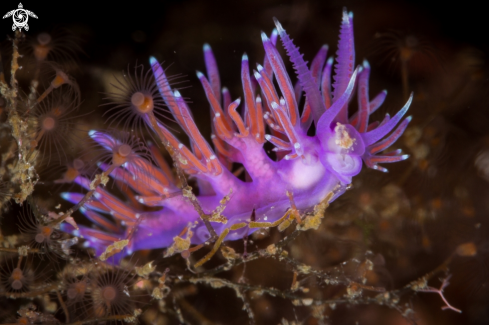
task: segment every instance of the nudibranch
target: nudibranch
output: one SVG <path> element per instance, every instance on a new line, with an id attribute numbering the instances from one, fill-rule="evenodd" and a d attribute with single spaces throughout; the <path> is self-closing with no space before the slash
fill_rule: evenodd
<path id="1" fill-rule="evenodd" d="M 190 148 L 181 143 L 163 124 L 156 121 L 149 109 L 139 111 L 143 120 L 175 150 L 179 167 L 198 181 L 199 189 L 198 200 L 205 213 L 223 210 L 222 199 L 227 196 L 229 200 L 222 215 L 226 222 L 210 222 L 218 235 L 226 231 L 225 240 L 236 240 L 256 230 L 246 227 L 230 231 L 232 225 L 248 223 L 253 216 L 256 222 L 273 222 L 282 217 L 291 205 L 288 194 L 292 193 L 296 207 L 300 212 L 310 210 L 332 192 L 331 201 L 343 194 L 352 180 L 361 170 L 363 161 L 367 167 L 382 171 L 388 171 L 377 164 L 397 162 L 409 157 L 397 150 L 384 153 L 403 133 L 412 118 L 403 118 L 411 103 L 412 96 L 398 113 L 391 117 L 387 114 L 382 121 L 369 122 L 369 117 L 384 102 L 387 92 L 383 91 L 373 98 L 369 98 L 369 83 L 370 67 L 366 60 L 355 69 L 355 57 L 352 14 L 343 11 L 333 82 L 331 86 L 333 58 L 327 59 L 328 46 L 321 47 L 309 67 L 279 22 L 275 20 L 276 28 L 269 38 L 265 33 L 261 34 L 265 55 L 264 62 L 251 72 L 247 54 L 242 56 L 241 71 L 243 98 L 232 101 L 229 91 L 221 86 L 216 60 L 209 45 L 204 45 L 204 55 L 207 74 L 196 72 L 210 104 L 213 125 L 212 148 L 199 131 L 186 102 L 178 90 L 172 89 L 165 72 L 154 57 L 149 60 L 162 99 L 190 140 Z M 81 212 L 95 224 L 93 228 L 80 226 L 79 230 L 68 229 L 70 225 L 63 225 L 64 229 L 85 238 L 88 246 L 94 247 L 99 255 L 109 245 L 128 236 L 129 226 L 138 224 L 136 232 L 132 234 L 126 254 L 136 250 L 169 247 L 186 226 L 192 225 L 191 244 L 200 244 L 209 240 L 210 234 L 186 195 L 168 195 L 181 192 L 165 161 L 156 155 L 155 163 L 141 159 L 131 160 L 113 170 L 111 177 L 125 183 L 140 204 L 161 209 L 148 212 L 116 197 L 103 188 L 97 188 L 93 200 L 84 205 Z M 279 36 L 298 77 L 294 86 L 275 44 Z M 107 132 L 90 132 L 92 139 L 103 146 L 123 146 Z M 238 179 L 229 168 L 233 162 L 242 164 L 246 173 L 246 180 Z M 349 115 L 348 107 L 356 88 L 359 111 Z M 272 143 L 278 158 L 271 158 L 263 148 L 265 141 Z M 77 204 L 83 195 L 76 193 L 62 193 L 64 198 Z M 91 181 L 79 176 L 76 181 L 88 190 Z M 137 94 L 134 106 L 146 102 L 143 94 Z M 307 135 L 313 123 L 316 131 L 314 136 Z M 303 108 L 299 108 L 304 93 Z"/>

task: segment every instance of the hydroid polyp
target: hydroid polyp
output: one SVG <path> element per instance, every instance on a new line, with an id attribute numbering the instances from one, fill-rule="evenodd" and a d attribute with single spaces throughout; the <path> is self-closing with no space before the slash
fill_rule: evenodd
<path id="1" fill-rule="evenodd" d="M 128 272 L 120 268 L 101 267 L 100 272 L 93 281 L 92 293 L 93 305 L 95 314 L 100 317 L 102 316 L 117 315 L 132 314 L 132 305 L 134 303 L 129 290 L 134 281 L 134 276 Z"/>
<path id="2" fill-rule="evenodd" d="M 39 149 L 43 158 L 47 158 L 46 164 L 49 165 L 53 155 L 57 156 L 59 162 L 68 162 L 68 156 L 65 151 L 67 147 L 71 146 L 74 139 L 77 120 L 81 115 L 76 115 L 79 105 L 79 100 L 61 92 L 56 92 L 46 98 L 35 106 L 31 113 L 35 121 L 36 128 L 31 140 L 31 153 L 35 148 Z"/>
<path id="3" fill-rule="evenodd" d="M 149 116 L 154 116 L 159 122 L 166 121 L 174 121 L 169 113 L 168 106 L 173 104 L 167 102 L 165 98 L 165 94 L 161 94 L 158 88 L 157 83 L 151 69 L 145 70 L 144 66 L 140 64 L 135 64 L 132 74 L 129 67 L 126 72 L 123 72 L 123 78 L 114 77 L 116 81 L 111 84 L 117 92 L 104 93 L 107 102 L 101 105 L 102 107 L 107 106 L 108 108 L 103 115 L 107 117 L 107 128 L 120 127 L 126 131 L 136 131 L 139 135 L 145 128 L 151 133 L 147 125 L 147 120 Z M 177 84 L 181 82 L 182 75 L 178 75 L 170 77 L 168 83 Z"/>
<path id="4" fill-rule="evenodd" d="M 1 291 L 4 291 L 6 293 L 24 293 L 29 291 L 31 286 L 34 281 L 34 273 L 32 269 L 28 266 L 28 262 L 26 258 L 20 255 L 19 257 L 11 259 L 5 260 L 0 267 L 0 277 Z"/>
<path id="5" fill-rule="evenodd" d="M 77 65 L 78 53 L 84 53 L 80 45 L 80 39 L 68 30 L 61 28 L 56 28 L 49 32 L 42 32 L 32 37 L 28 37 L 28 46 L 27 53 L 32 52 L 33 55 L 37 62 L 42 62 L 48 60 L 54 61 L 62 65 L 66 68 L 76 67 Z"/>

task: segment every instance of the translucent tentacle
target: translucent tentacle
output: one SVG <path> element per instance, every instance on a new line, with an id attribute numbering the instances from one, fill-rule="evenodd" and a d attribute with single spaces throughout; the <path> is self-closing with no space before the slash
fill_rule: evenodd
<path id="1" fill-rule="evenodd" d="M 363 134 L 362 135 L 364 141 L 367 146 L 372 144 L 376 142 L 390 132 L 397 124 L 408 110 L 413 98 L 412 93 L 407 102 L 404 106 L 394 117 L 384 124 L 379 125 L 376 129 Z"/>
<path id="2" fill-rule="evenodd" d="M 220 137 L 215 135 L 216 134 L 211 134 L 211 139 L 213 142 L 214 146 L 218 153 L 219 153 L 231 160 L 234 160 L 234 154 L 232 150 L 232 149 L 225 148 L 227 144 Z"/>
<path id="3" fill-rule="evenodd" d="M 220 138 L 225 140 L 233 138 L 233 134 L 226 126 L 225 119 L 222 115 L 221 113 L 216 113 L 213 120 L 214 125 L 216 129 L 216 133 Z"/>
<path id="4" fill-rule="evenodd" d="M 144 170 L 145 178 L 141 177 L 142 174 L 141 169 L 132 164 L 126 164 L 125 168 L 128 170 L 131 175 L 131 179 L 132 178 L 139 183 L 144 183 L 147 188 L 156 194 L 162 195 L 172 190 L 176 190 L 178 188 L 172 184 L 170 186 L 166 186 L 161 183 L 157 177 L 157 175 L 153 174 L 148 170 Z"/>
<path id="5" fill-rule="evenodd" d="M 219 103 L 221 104 L 221 93 L 220 95 L 221 85 L 220 78 L 218 69 L 215 57 L 209 44 L 204 44 L 203 49 L 206 68 L 209 78 L 213 93 Z"/>
<path id="6" fill-rule="evenodd" d="M 333 88 L 334 88 L 333 97 L 333 102 L 336 102 L 344 92 L 353 73 L 355 62 L 355 58 L 352 13 L 348 13 L 344 9 L 340 32 L 340 36 L 338 44 L 337 59 L 337 63 L 335 66 L 335 72 Z M 337 119 L 340 123 L 346 124 L 348 121 L 348 106 L 347 104 L 343 106 L 338 114 Z"/>
<path id="7" fill-rule="evenodd" d="M 99 187 L 95 190 L 94 196 L 97 200 L 99 202 L 107 208 L 110 214 L 122 221 L 129 222 L 134 222 L 140 217 L 140 213 L 129 207 L 121 201 L 103 189 Z M 88 179 L 81 177 L 75 181 L 82 186 L 87 190 L 90 189 L 90 182 Z"/>
<path id="8" fill-rule="evenodd" d="M 175 100 L 173 94 L 170 84 L 162 67 L 154 57 L 150 57 L 150 62 L 155 78 L 159 91 L 170 111 L 176 120 L 182 128 L 186 131 L 184 122 L 182 119 L 181 113 Z"/>
<path id="9" fill-rule="evenodd" d="M 153 196 L 149 196 L 139 195 L 135 196 L 135 197 L 138 202 L 148 206 L 155 207 L 159 207 L 164 206 L 164 201 L 173 196 L 177 196 L 176 192 L 175 194 L 166 195 L 162 196 L 161 195 Z M 177 194 L 180 195 L 180 193 Z"/>
<path id="10" fill-rule="evenodd" d="M 92 229 L 84 226 L 80 226 L 76 229 L 68 223 L 62 223 L 60 227 L 62 231 L 73 234 L 74 236 L 81 237 L 87 240 L 84 245 L 95 249 L 95 254 L 98 256 L 102 254 L 106 249 L 110 245 L 119 240 L 123 238 L 124 234 L 122 233 L 114 233 L 110 234 L 104 231 Z M 118 253 L 111 257 L 111 262 L 116 263 L 122 258 L 124 257 L 124 253 Z"/>
<path id="11" fill-rule="evenodd" d="M 199 173 L 199 172 L 216 176 L 222 169 L 220 162 L 216 159 L 214 154 L 211 154 L 207 159 L 207 156 L 205 160 L 205 164 L 200 161 L 186 146 L 179 142 L 177 138 L 165 127 L 158 123 L 157 124 L 166 140 L 170 143 L 170 145 L 178 151 L 182 158 L 177 161 L 181 168 L 185 169 L 188 173 Z"/>
<path id="12" fill-rule="evenodd" d="M 290 60 L 293 64 L 294 69 L 296 70 L 297 76 L 303 90 L 306 94 L 306 98 L 311 108 L 313 119 L 316 125 L 322 114 L 325 112 L 326 108 L 319 92 L 319 83 L 316 82 L 317 78 L 314 78 L 311 72 L 307 67 L 307 62 L 304 61 L 303 56 L 299 51 L 276 18 L 274 18 L 274 21 L 282 41 L 284 47 Z M 295 120 L 293 119 L 291 113 L 291 121 L 295 126 Z M 324 50 L 324 59 L 327 53 Z"/>
<path id="13" fill-rule="evenodd" d="M 285 134 L 285 132 L 284 130 L 272 116 L 269 112 L 267 112 L 264 114 L 264 118 L 267 124 L 272 130 L 273 131 L 278 134 Z"/>
<path id="14" fill-rule="evenodd" d="M 382 172 L 388 172 L 388 171 L 385 167 L 379 166 L 378 167 L 378 163 L 392 163 L 401 161 L 406 159 L 410 156 L 406 154 L 404 155 L 396 155 L 374 156 L 370 156 L 366 159 L 364 159 L 366 165 L 370 168 L 381 171 Z"/>
<path id="15" fill-rule="evenodd" d="M 368 127 L 367 128 L 367 132 L 372 130 L 378 127 L 380 123 L 379 121 L 375 121 L 371 123 L 370 123 Z"/>
<path id="16" fill-rule="evenodd" d="M 110 209 L 109 209 L 105 206 L 99 202 L 95 200 L 93 200 L 84 204 L 84 207 L 88 209 L 102 213 L 110 213 Z M 63 198 L 63 199 L 73 204 L 77 204 L 79 202 L 83 199 L 84 195 L 80 193 L 68 192 L 64 192 L 59 195 Z"/>
<path id="17" fill-rule="evenodd" d="M 383 90 L 372 100 L 371 100 L 369 109 L 370 113 L 371 114 L 375 112 L 383 103 L 387 95 L 387 90 Z"/>
<path id="18" fill-rule="evenodd" d="M 390 114 L 388 113 L 387 112 L 384 118 L 380 123 L 381 124 L 378 124 L 379 127 L 387 123 L 390 119 Z"/>
<path id="19" fill-rule="evenodd" d="M 264 68 L 259 65 L 257 65 L 258 72 L 254 70 L 254 74 L 255 78 L 259 84 L 265 98 L 269 107 L 272 107 L 270 106 L 272 102 L 278 102 L 279 100 L 278 95 L 275 90 L 275 89 L 271 80 L 264 71 Z"/>
<path id="20" fill-rule="evenodd" d="M 152 154 L 153 159 L 154 159 L 164 176 L 167 180 L 167 183 L 166 183 L 160 179 L 160 181 L 164 186 L 168 186 L 171 184 L 176 184 L 174 177 L 171 170 L 169 166 L 161 154 L 161 153 L 158 148 L 158 147 L 151 143 L 150 143 L 148 147 Z"/>
<path id="21" fill-rule="evenodd" d="M 249 125 L 252 136 L 256 138 L 258 134 L 259 123 L 259 119 L 262 120 L 262 116 L 257 115 L 255 103 L 255 98 L 252 86 L 249 70 L 248 56 L 245 53 L 242 58 L 241 75 L 244 97 L 244 103 L 249 116 Z"/>
<path id="22" fill-rule="evenodd" d="M 323 99 L 326 109 L 330 108 L 332 104 L 331 83 L 331 74 L 333 63 L 333 57 L 330 57 L 327 61 L 323 71 L 322 73 L 321 84 L 321 88 Z"/>
<path id="23" fill-rule="evenodd" d="M 386 97 L 387 93 L 387 90 L 383 90 L 369 102 L 369 115 L 372 115 L 383 103 Z M 359 119 L 359 112 L 355 112 L 351 118 L 350 119 L 350 124 L 351 124 L 356 127 L 358 125 Z"/>
<path id="24" fill-rule="evenodd" d="M 228 107 L 232 100 L 231 98 L 232 98 L 230 93 L 227 87 L 223 87 L 222 89 L 223 107 Z"/>
<path id="25" fill-rule="evenodd" d="M 301 127 L 306 133 L 312 124 L 313 118 L 310 106 L 308 102 L 306 101 L 304 105 L 304 109 L 302 114 L 301 117 Z"/>
<path id="26" fill-rule="evenodd" d="M 197 76 L 201 82 L 202 85 L 206 94 L 207 99 L 211 106 L 212 112 L 213 110 L 214 115 L 219 113 L 223 118 L 224 119 L 222 119 L 224 127 L 230 132 L 234 131 L 232 127 L 225 117 L 225 115 L 223 111 L 220 103 L 218 99 L 214 94 L 211 85 L 204 75 L 200 72 L 197 72 Z"/>
<path id="27" fill-rule="evenodd" d="M 321 134 L 327 130 L 330 126 L 332 122 L 336 119 L 337 115 L 345 104 L 347 104 L 352 94 L 356 80 L 357 75 L 361 70 L 361 66 L 355 70 L 349 82 L 347 87 L 344 92 L 334 103 L 322 116 L 318 122 L 317 127 L 317 135 L 321 138 Z"/>
<path id="28" fill-rule="evenodd" d="M 320 49 L 314 58 L 311 64 L 311 73 L 313 77 L 316 84 L 317 85 L 319 85 L 321 80 L 322 70 L 326 60 L 329 47 L 329 46 L 325 44 Z"/>
<path id="29" fill-rule="evenodd" d="M 404 132 L 412 118 L 408 117 L 400 123 L 396 130 L 393 133 L 383 140 L 377 143 L 370 145 L 367 149 L 370 154 L 375 154 L 386 149 L 395 142 L 397 141 L 397 140 Z"/>
<path id="30" fill-rule="evenodd" d="M 121 229 L 115 224 L 111 221 L 99 214 L 94 211 L 82 207 L 79 211 L 83 214 L 96 225 L 103 227 L 106 230 L 113 233 L 117 233 L 121 232 Z"/>
<path id="31" fill-rule="evenodd" d="M 410 156 L 406 154 L 405 155 L 395 156 L 373 156 L 370 158 L 370 162 L 375 164 L 380 163 L 392 163 L 401 161 L 406 159 Z"/>
<path id="32" fill-rule="evenodd" d="M 240 137 L 247 137 L 249 134 L 249 130 L 245 125 L 241 117 L 237 111 L 236 110 L 240 103 L 240 99 L 237 99 L 237 100 L 231 103 L 228 108 L 228 113 L 231 117 L 232 119 L 235 123 L 240 133 L 236 133 L 235 136 Z"/>
<path id="33" fill-rule="evenodd" d="M 316 55 L 311 64 L 311 72 L 316 84 L 321 85 L 322 68 L 324 65 L 326 58 L 328 49 L 328 45 L 323 45 Z M 310 105 L 307 100 L 305 103 L 303 112 L 301 116 L 301 128 L 306 131 L 308 130 L 312 122 L 313 118 Z M 300 96 L 296 93 L 296 98 L 300 98 Z M 296 86 L 300 86 L 299 81 Z M 301 93 L 303 88 L 300 87 Z M 327 108 L 325 103 L 326 110 Z"/>
<path id="34" fill-rule="evenodd" d="M 255 104 L 257 115 L 257 128 L 256 141 L 259 143 L 264 143 L 265 127 L 263 117 L 262 101 L 260 96 L 258 96 L 257 95 Z"/>
<path id="35" fill-rule="evenodd" d="M 286 71 L 285 66 L 280 55 L 275 47 L 268 38 L 266 34 L 262 32 L 262 41 L 269 60 L 272 66 L 275 75 L 277 79 L 277 82 L 285 99 L 286 105 L 291 121 L 294 126 L 299 122 L 299 116 L 296 98 L 295 97 L 294 88 L 292 84 L 289 76 Z"/>
<path id="36" fill-rule="evenodd" d="M 131 208 L 121 201 L 110 194 L 106 191 L 98 188 L 94 194 L 94 197 L 100 202 L 110 209 L 113 216 L 127 222 L 134 222 L 140 217 L 140 213 Z"/>
<path id="37" fill-rule="evenodd" d="M 284 109 L 284 103 L 282 100 L 281 106 L 273 101 L 271 105 L 278 119 L 278 123 L 282 126 L 289 140 L 298 156 L 302 156 L 304 152 L 303 151 L 303 146 L 300 141 L 300 139 L 287 115 Z"/>
<path id="38" fill-rule="evenodd" d="M 268 58 L 266 54 L 265 55 L 263 65 L 265 72 L 269 78 L 270 79 L 272 80 L 273 78 L 273 69 Z M 277 41 L 278 37 L 278 32 L 276 28 L 274 28 L 270 36 L 270 42 L 274 45 L 272 46 L 276 46 Z"/>
<path id="39" fill-rule="evenodd" d="M 271 135 L 267 134 L 265 135 L 265 139 L 271 143 L 277 148 L 281 149 L 282 150 L 292 150 L 293 148 L 294 147 L 290 143 Z"/>
<path id="40" fill-rule="evenodd" d="M 120 181 L 129 186 L 134 190 L 140 193 L 144 193 L 146 195 L 153 195 L 157 192 L 152 188 L 148 186 L 146 182 L 141 182 L 129 172 L 124 169 L 120 168 L 116 168 L 111 174 L 114 179 Z M 110 167 L 106 164 L 100 164 L 100 168 L 105 171 Z"/>
<path id="41" fill-rule="evenodd" d="M 359 77 L 358 89 L 359 123 L 355 126 L 357 130 L 361 133 L 366 132 L 368 126 L 369 114 L 370 114 L 369 109 L 369 94 L 368 96 L 369 88 L 369 84 L 368 84 L 370 72 L 370 67 L 366 59 L 363 64 L 363 70 Z"/>
<path id="42" fill-rule="evenodd" d="M 190 113 L 190 110 L 178 91 L 175 91 L 174 95 L 178 106 L 179 106 L 187 131 L 188 130 L 187 134 L 199 149 L 203 156 L 206 161 L 210 160 L 215 155 L 208 142 L 204 139 L 196 125 Z"/>

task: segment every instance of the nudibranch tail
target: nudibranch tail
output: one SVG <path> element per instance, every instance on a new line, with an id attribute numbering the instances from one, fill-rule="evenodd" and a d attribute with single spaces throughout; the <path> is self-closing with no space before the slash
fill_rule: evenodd
<path id="1" fill-rule="evenodd" d="M 322 46 L 309 67 L 281 24 L 275 19 L 276 28 L 269 38 L 265 33 L 261 34 L 265 54 L 263 65 L 257 64 L 256 70 L 250 71 L 249 56 L 243 53 L 240 69 L 243 96 L 234 99 L 227 88 L 222 88 L 216 59 L 209 44 L 204 45 L 204 58 L 207 74 L 196 72 L 211 110 L 214 149 L 200 133 L 190 109 L 179 90 L 174 88 L 164 70 L 155 58 L 150 58 L 155 84 L 163 101 L 190 141 L 190 146 L 185 145 L 149 111 L 143 112 L 142 119 L 172 151 L 176 166 L 197 180 L 200 194 L 196 197 L 188 188 L 180 189 L 174 176 L 154 143 L 138 151 L 105 132 L 91 133 L 92 138 L 108 150 L 107 156 L 117 159 L 103 159 L 98 166 L 119 183 L 127 185 L 128 202 L 114 196 L 105 189 L 97 188 L 92 201 L 87 202 L 81 211 L 94 224 L 96 230 L 81 226 L 79 230 L 63 228 L 85 237 L 87 245 L 94 247 L 99 255 L 113 241 L 129 238 L 128 251 L 172 246 L 175 239 L 186 229 L 190 242 L 199 245 L 209 240 L 211 234 L 201 218 L 203 213 L 211 217 L 209 222 L 220 240 L 236 240 L 257 230 L 256 224 L 274 224 L 284 219 L 293 202 L 295 211 L 309 211 L 326 198 L 331 202 L 343 193 L 362 168 L 362 160 L 370 168 L 387 171 L 378 164 L 396 162 L 408 158 L 400 149 L 384 153 L 403 133 L 412 118 L 403 118 L 412 101 L 412 96 L 400 111 L 391 118 L 388 114 L 382 122 L 370 122 L 370 117 L 384 101 L 388 92 L 382 91 L 371 100 L 369 94 L 369 80 L 371 69 L 367 61 L 355 68 L 355 57 L 352 14 L 344 11 L 336 60 L 333 90 L 331 80 L 334 58 L 327 58 L 328 46 Z M 276 46 L 279 35 L 299 79 L 294 86 Z M 357 88 L 358 111 L 349 117 L 348 106 Z M 63 193 L 62 197 L 71 202 L 77 203 L 84 195 L 75 193 Z M 79 176 L 74 180 L 88 191 L 91 185 L 89 179 Z M 234 163 L 240 163 L 245 176 L 238 178 L 231 168 Z M 264 148 L 265 141 L 272 143 L 275 155 L 267 153 Z M 307 135 L 313 120 L 316 127 L 316 135 Z M 145 151 L 151 151 L 152 159 L 146 159 Z M 302 92 L 307 99 L 300 108 Z M 195 199 L 199 204 L 199 211 L 194 207 Z M 162 209 L 149 212 L 147 207 Z"/>

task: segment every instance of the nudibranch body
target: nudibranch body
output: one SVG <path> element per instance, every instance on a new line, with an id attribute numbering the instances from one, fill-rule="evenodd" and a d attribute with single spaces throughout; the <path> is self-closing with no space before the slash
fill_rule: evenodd
<path id="1" fill-rule="evenodd" d="M 394 117 L 386 116 L 383 121 L 369 123 L 369 117 L 383 102 L 386 96 L 385 90 L 370 100 L 368 88 L 370 67 L 366 61 L 355 69 L 352 13 L 343 12 L 336 62 L 334 82 L 331 89 L 332 58 L 327 60 L 327 46 L 322 47 L 309 67 L 278 21 L 270 38 L 262 32 L 262 40 L 266 55 L 263 63 L 251 74 L 247 54 L 243 55 L 241 70 L 243 98 L 233 101 L 226 88 L 221 88 L 216 61 L 209 45 L 203 46 L 207 75 L 197 72 L 212 110 L 214 151 L 199 131 L 189 109 L 178 90 L 172 89 L 163 69 L 154 58 L 149 59 L 161 95 L 175 119 L 190 138 L 191 149 L 179 142 L 165 126 L 155 121 L 151 115 L 144 116 L 144 121 L 158 132 L 176 151 L 180 168 L 197 179 L 199 186 L 198 200 L 205 213 L 216 212 L 221 222 L 210 222 L 218 235 L 235 224 L 250 222 L 253 213 L 256 222 L 273 222 L 282 217 L 291 205 L 287 192 L 292 193 L 297 210 L 308 211 L 333 192 L 332 201 L 343 193 L 362 167 L 362 160 L 368 167 L 383 171 L 387 170 L 377 164 L 396 162 L 408 158 L 398 150 L 378 155 L 393 144 L 405 130 L 411 118 L 402 119 L 410 105 L 412 97 Z M 186 195 L 169 195 L 180 191 L 164 160 L 156 156 L 157 166 L 142 159 L 136 163 L 129 162 L 113 171 L 112 177 L 127 184 L 133 191 L 138 202 L 147 206 L 162 208 L 157 212 L 144 212 L 113 196 L 103 188 L 97 188 L 94 200 L 85 205 L 82 211 L 98 228 L 81 227 L 75 233 L 82 235 L 99 254 L 110 244 L 127 236 L 127 230 L 121 229 L 110 219 L 118 219 L 129 228 L 142 218 L 129 246 L 129 252 L 135 250 L 168 247 L 187 225 L 193 225 L 191 243 L 198 244 L 205 242 L 211 236 Z M 293 85 L 275 45 L 279 35 L 297 75 L 298 82 Z M 243 227 L 229 232 L 225 240 L 240 239 L 256 230 Z M 92 139 L 102 145 L 118 140 L 103 132 L 91 132 Z M 246 173 L 246 181 L 241 180 L 229 169 L 233 162 L 242 163 Z M 350 117 L 347 109 L 355 88 L 358 92 L 358 111 Z M 272 143 L 279 159 L 271 159 L 262 146 L 267 141 Z M 82 194 L 64 192 L 63 197 L 77 203 Z M 79 177 L 75 180 L 88 189 L 90 185 L 88 179 Z M 316 130 L 315 136 L 306 135 L 313 122 Z M 300 115 L 299 102 L 305 92 L 305 102 Z M 238 113 L 237 108 L 242 105 L 243 114 Z M 229 199 L 222 211 L 226 195 Z"/>

